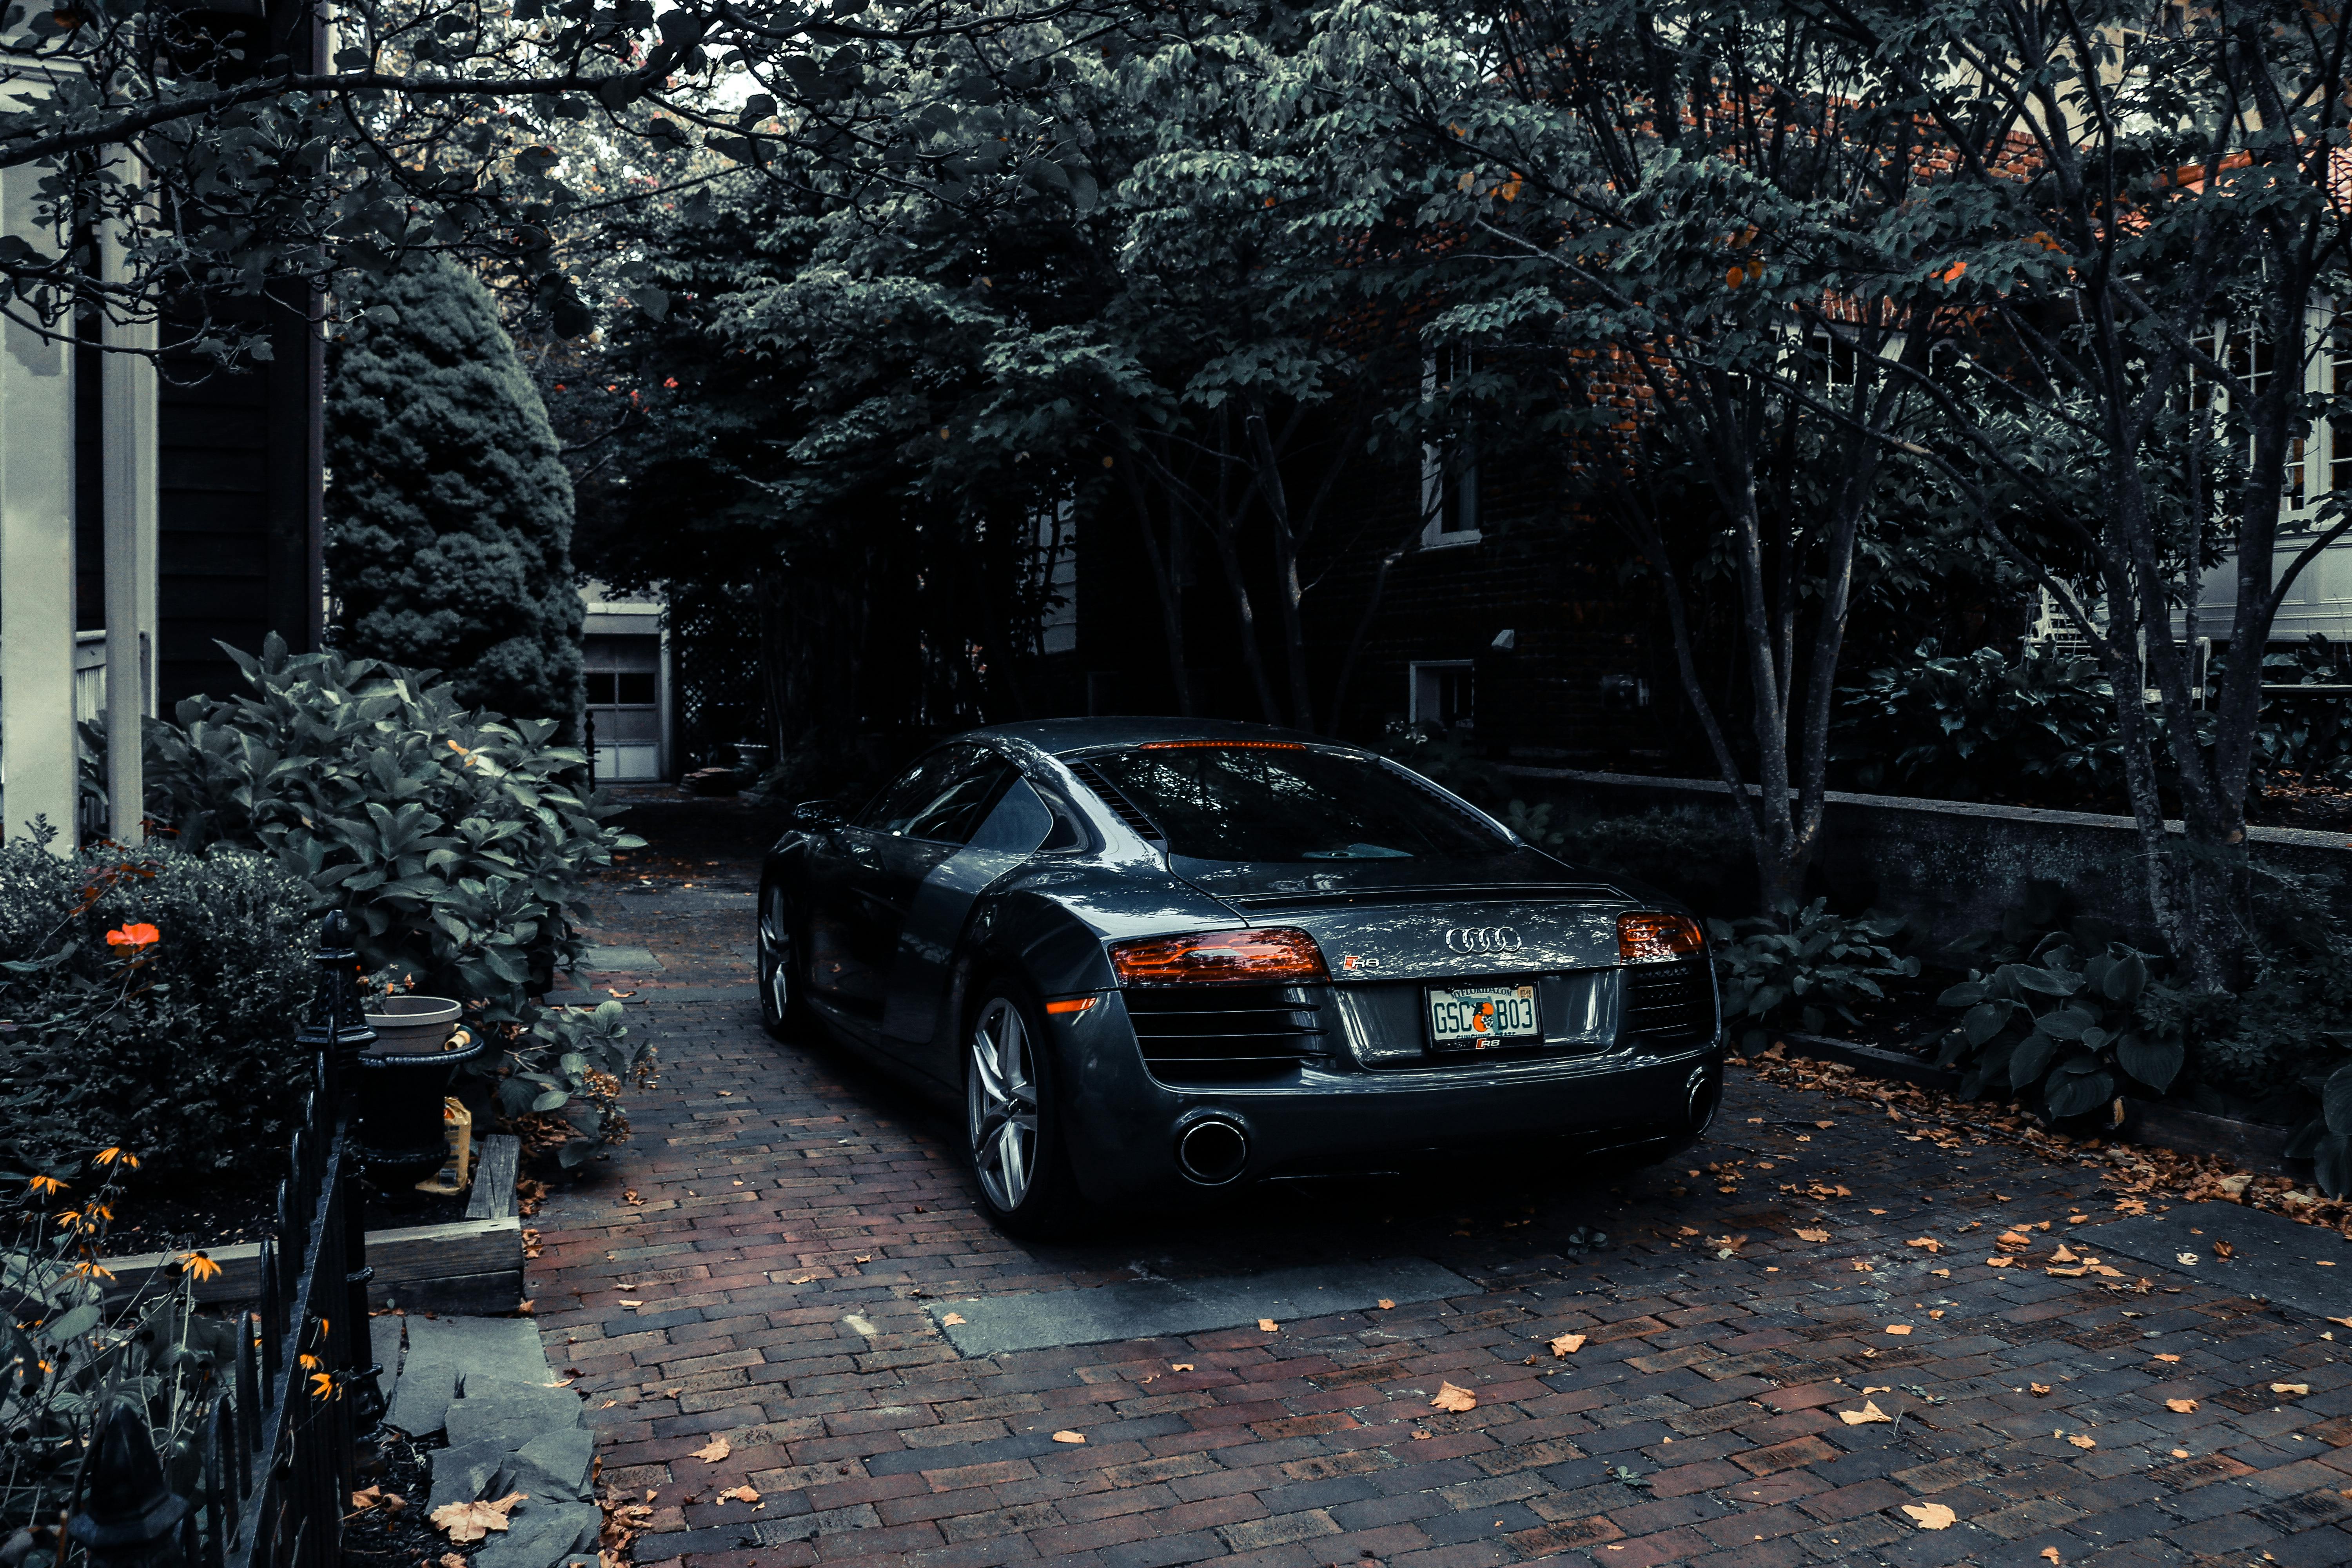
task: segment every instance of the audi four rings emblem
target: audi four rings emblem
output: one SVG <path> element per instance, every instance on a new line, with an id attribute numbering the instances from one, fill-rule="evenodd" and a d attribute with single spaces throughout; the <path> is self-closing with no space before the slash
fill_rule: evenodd
<path id="1" fill-rule="evenodd" d="M 1445 931 L 1444 942 L 1449 950 L 1458 953 L 1496 953 L 1516 950 L 1520 944 L 1519 935 L 1512 927 L 1492 928 L 1454 928 Z"/>

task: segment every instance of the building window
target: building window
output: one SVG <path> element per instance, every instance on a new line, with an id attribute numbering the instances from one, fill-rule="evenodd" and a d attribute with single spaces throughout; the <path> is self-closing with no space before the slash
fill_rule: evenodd
<path id="1" fill-rule="evenodd" d="M 1030 519 L 1030 558 L 1026 574 L 1037 612 L 1037 652 L 1046 655 L 1073 651 L 1077 644 L 1076 533 L 1073 500 L 1066 495 L 1034 506 Z"/>
<path id="2" fill-rule="evenodd" d="M 1423 549 L 1476 543 L 1480 537 L 1480 481 L 1475 430 L 1466 425 L 1442 443 L 1423 445 L 1421 504 L 1425 523 L 1421 542 Z M 1467 374 L 1472 363 L 1468 350 L 1453 348 L 1423 359 L 1423 398 L 1433 402 L 1440 391 L 1450 388 L 1453 376 Z"/>
<path id="3" fill-rule="evenodd" d="M 587 705 L 595 743 L 595 773 L 599 782 L 651 781 L 660 779 L 659 635 L 591 635 L 583 639 Z"/>
<path id="4" fill-rule="evenodd" d="M 1474 667 L 1470 660 L 1416 662 L 1410 666 L 1409 717 L 1411 724 L 1450 733 L 1459 727 L 1475 730 Z"/>

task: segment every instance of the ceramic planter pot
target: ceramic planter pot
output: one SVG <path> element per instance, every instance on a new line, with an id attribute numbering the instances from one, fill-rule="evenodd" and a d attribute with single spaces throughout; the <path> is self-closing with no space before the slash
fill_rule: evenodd
<path id="1" fill-rule="evenodd" d="M 414 994 L 393 994 L 373 999 L 365 1014 L 365 1021 L 378 1037 L 367 1054 L 383 1056 L 436 1056 L 453 1048 L 452 1040 L 462 1012 L 461 1003 L 452 999 Z"/>

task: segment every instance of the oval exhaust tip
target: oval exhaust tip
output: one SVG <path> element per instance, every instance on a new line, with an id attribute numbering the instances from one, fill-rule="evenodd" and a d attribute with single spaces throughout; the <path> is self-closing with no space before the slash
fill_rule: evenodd
<path id="1" fill-rule="evenodd" d="M 1180 1135 L 1177 1151 L 1180 1166 L 1188 1178 L 1203 1185 L 1223 1185 L 1241 1175 L 1247 1160 L 1248 1147 L 1246 1136 L 1237 1124 L 1223 1119 L 1210 1118 L 1194 1122 Z"/>
<path id="2" fill-rule="evenodd" d="M 1692 1074 L 1686 1095 L 1686 1117 L 1690 1133 L 1703 1134 L 1711 1124 L 1718 1107 L 1720 1097 L 1720 1085 L 1713 1075 L 1702 1069 Z"/>

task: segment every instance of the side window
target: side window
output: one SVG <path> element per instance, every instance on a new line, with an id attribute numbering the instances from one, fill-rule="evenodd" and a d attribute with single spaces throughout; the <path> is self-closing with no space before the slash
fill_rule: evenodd
<path id="1" fill-rule="evenodd" d="M 1013 773 L 1013 765 L 1000 755 L 961 745 L 927 755 L 880 794 L 856 819 L 856 826 L 884 834 L 959 845 L 969 839 Z"/>
<path id="2" fill-rule="evenodd" d="M 951 845 L 961 845 L 968 841 L 1013 776 L 1013 765 L 999 756 L 982 754 L 952 775 L 940 791 L 915 814 L 904 830 L 907 837 Z"/>
<path id="3" fill-rule="evenodd" d="M 856 826 L 886 833 L 902 833 L 910 820 L 940 792 L 961 764 L 970 763 L 973 754 L 969 748 L 950 748 L 929 753 L 877 795 L 853 820 Z"/>

